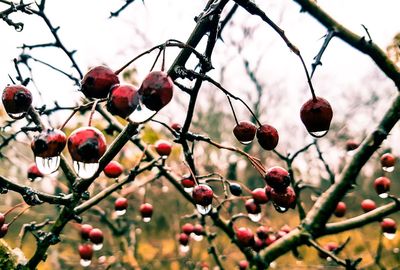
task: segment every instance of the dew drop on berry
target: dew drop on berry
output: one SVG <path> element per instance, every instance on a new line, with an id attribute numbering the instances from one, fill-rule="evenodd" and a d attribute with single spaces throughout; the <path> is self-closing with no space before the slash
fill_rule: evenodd
<path id="1" fill-rule="evenodd" d="M 87 267 L 91 264 L 91 260 L 89 260 L 81 259 L 80 262 L 81 266 L 86 267 Z"/>
<path id="2" fill-rule="evenodd" d="M 378 196 L 381 198 L 386 199 L 384 198 L 388 198 L 389 194 L 387 193 L 380 193 Z"/>
<path id="3" fill-rule="evenodd" d="M 322 130 L 324 131 L 309 132 L 311 136 L 312 135 L 314 137 L 319 138 L 325 136 L 328 132 L 330 130 Z"/>
<path id="4" fill-rule="evenodd" d="M 80 178 L 84 179 L 88 179 L 92 177 L 97 171 L 99 167 L 99 163 L 86 163 L 77 161 L 73 161 L 73 166 L 75 171 Z"/>
<path id="5" fill-rule="evenodd" d="M 151 221 L 151 217 L 145 217 L 141 220 L 143 220 L 143 222 L 147 223 Z"/>
<path id="6" fill-rule="evenodd" d="M 187 253 L 189 251 L 190 247 L 187 245 L 180 245 L 179 250 L 181 253 Z"/>
<path id="7" fill-rule="evenodd" d="M 277 212 L 282 213 L 283 213 L 289 210 L 287 209 L 289 208 L 284 207 L 274 204 L 273 204 Z"/>
<path id="8" fill-rule="evenodd" d="M 191 237 L 196 241 L 202 241 L 203 240 L 203 236 L 201 235 L 191 234 Z"/>
<path id="9" fill-rule="evenodd" d="M 189 187 L 191 188 L 184 188 L 184 191 L 188 193 L 192 193 L 193 191 L 193 187 Z"/>
<path id="10" fill-rule="evenodd" d="M 394 168 L 394 166 L 389 166 L 391 167 L 382 167 L 383 170 L 387 172 L 393 172 Z"/>
<path id="11" fill-rule="evenodd" d="M 212 205 L 210 204 L 206 206 L 200 205 L 201 204 L 196 204 L 196 207 L 199 213 L 203 215 L 207 215 L 210 211 L 212 207 Z"/>
<path id="12" fill-rule="evenodd" d="M 37 157 L 39 156 L 35 157 L 35 162 L 38 169 L 43 175 L 49 175 L 55 172 L 58 168 L 60 164 L 60 156 L 48 157 Z"/>
<path id="13" fill-rule="evenodd" d="M 387 239 L 391 240 L 395 238 L 396 234 L 397 233 L 390 233 L 384 232 L 383 234 Z"/>
<path id="14" fill-rule="evenodd" d="M 10 117 L 11 118 L 15 120 L 18 120 L 23 118 L 24 116 L 25 118 L 26 113 L 24 112 L 20 113 L 8 113 L 8 114 Z"/>
<path id="15" fill-rule="evenodd" d="M 251 221 L 255 222 L 259 222 L 261 219 L 261 213 L 254 214 L 250 214 L 249 212 L 248 216 Z"/>
<path id="16" fill-rule="evenodd" d="M 140 97 L 139 100 L 137 108 L 130 114 L 128 118 L 133 122 L 136 123 L 143 123 L 147 121 L 154 116 L 157 112 L 149 109 L 141 102 Z"/>
<path id="17" fill-rule="evenodd" d="M 97 251 L 102 249 L 103 245 L 102 243 L 98 244 L 94 244 L 93 246 L 93 250 Z"/>
<path id="18" fill-rule="evenodd" d="M 121 216 L 125 214 L 126 213 L 126 209 L 122 209 L 124 210 L 116 210 L 115 212 L 117 216 Z"/>

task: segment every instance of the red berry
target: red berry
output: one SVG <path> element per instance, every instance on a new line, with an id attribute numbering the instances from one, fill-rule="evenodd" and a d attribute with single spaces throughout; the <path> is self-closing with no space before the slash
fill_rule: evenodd
<path id="1" fill-rule="evenodd" d="M 274 203 L 278 206 L 285 209 L 280 209 L 284 212 L 289 208 L 294 208 L 295 206 L 296 199 L 296 195 L 293 189 L 289 186 L 284 190 L 283 191 L 275 190 L 273 187 L 271 190 L 271 198 Z"/>
<path id="2" fill-rule="evenodd" d="M 194 225 L 190 223 L 184 223 L 186 224 L 182 225 L 182 232 L 188 235 L 189 235 L 194 232 Z"/>
<path id="3" fill-rule="evenodd" d="M 382 232 L 392 234 L 396 233 L 397 228 L 396 221 L 390 218 L 384 218 L 382 222 L 380 223 L 382 231 Z"/>
<path id="4" fill-rule="evenodd" d="M 332 109 L 328 101 L 320 97 L 316 97 L 315 101 L 313 98 L 304 103 L 300 111 L 300 115 L 301 119 L 307 130 L 312 136 L 316 137 L 320 137 L 324 136 L 328 132 L 333 115 Z"/>
<path id="5" fill-rule="evenodd" d="M 211 204 L 212 202 L 213 196 L 213 192 L 211 188 L 208 185 L 202 184 L 195 187 L 194 187 L 192 195 L 194 202 L 202 206 L 207 206 Z"/>
<path id="6" fill-rule="evenodd" d="M 104 173 L 107 177 L 112 178 L 117 178 L 121 175 L 123 171 L 123 167 L 122 166 L 119 162 L 115 161 L 110 161 L 105 167 L 103 170 Z"/>
<path id="7" fill-rule="evenodd" d="M 158 140 L 155 145 L 156 152 L 161 156 L 169 156 L 172 150 L 172 144 L 170 142 L 163 140 Z"/>
<path id="8" fill-rule="evenodd" d="M 56 129 L 47 129 L 34 137 L 31 143 L 31 147 L 33 152 L 35 156 L 47 158 L 50 157 L 59 156 L 66 144 L 66 137 L 65 133 L 60 130 Z"/>
<path id="9" fill-rule="evenodd" d="M 100 244 L 102 243 L 104 238 L 103 233 L 100 229 L 96 228 L 93 228 L 90 232 L 89 234 L 89 238 L 92 243 L 96 244 Z"/>
<path id="10" fill-rule="evenodd" d="M 115 210 L 118 211 L 122 211 L 127 209 L 128 207 L 128 200 L 126 198 L 122 197 L 118 198 L 117 198 L 114 204 Z"/>
<path id="11" fill-rule="evenodd" d="M 249 143 L 254 139 L 256 132 L 257 129 L 255 125 L 252 123 L 248 121 L 241 121 L 234 127 L 233 132 L 234 136 L 236 137 L 238 141 L 244 144 L 248 144 Z"/>
<path id="12" fill-rule="evenodd" d="M 37 178 L 39 178 L 43 177 L 43 175 L 39 170 L 36 164 L 34 163 L 32 163 L 29 167 L 27 173 L 27 175 L 28 179 L 29 179 L 33 181 Z"/>
<path id="13" fill-rule="evenodd" d="M 186 188 L 193 188 L 195 185 L 196 184 L 192 176 L 193 175 L 185 175 L 181 181 L 182 186 Z"/>
<path id="14" fill-rule="evenodd" d="M 390 190 L 391 180 L 388 178 L 383 176 L 376 179 L 375 178 L 374 184 L 374 188 L 379 196 L 380 193 L 381 194 L 385 194 L 389 192 Z"/>
<path id="15" fill-rule="evenodd" d="M 122 119 L 128 117 L 136 108 L 139 102 L 137 92 L 137 88 L 132 85 L 123 85 L 117 84 L 119 85 L 114 85 L 111 89 L 111 91 L 107 101 L 107 110 L 114 115 L 119 115 Z"/>
<path id="16" fill-rule="evenodd" d="M 201 224 L 198 224 L 194 225 L 193 229 L 193 233 L 197 235 L 202 235 L 204 233 L 204 229 L 202 225 Z"/>
<path id="17" fill-rule="evenodd" d="M 329 242 L 324 245 L 323 244 L 323 249 L 327 250 L 327 251 L 331 252 L 335 251 L 339 247 L 337 243 L 335 242 Z M 318 252 L 319 257 L 325 259 L 329 256 L 328 255 L 322 252 Z"/>
<path id="18" fill-rule="evenodd" d="M 251 194 L 253 198 L 255 203 L 260 204 L 266 204 L 269 200 L 269 198 L 266 192 L 265 188 L 257 188 L 253 190 Z"/>
<path id="19" fill-rule="evenodd" d="M 256 202 L 252 199 L 247 199 L 245 203 L 245 207 L 248 213 L 251 214 L 256 214 L 261 213 L 261 208 L 259 204 L 255 203 Z"/>
<path id="20" fill-rule="evenodd" d="M 373 210 L 377 207 L 375 202 L 373 200 L 369 199 L 366 199 L 361 202 L 361 206 L 364 212 L 368 212 Z"/>
<path id="21" fill-rule="evenodd" d="M 81 237 L 81 238 L 85 240 L 89 239 L 89 237 L 90 231 L 94 228 L 91 225 L 87 224 L 82 224 L 80 229 Z"/>
<path id="22" fill-rule="evenodd" d="M 119 83 L 118 77 L 112 70 L 107 67 L 101 66 L 96 66 L 88 71 L 83 78 L 81 82 L 81 90 L 84 95 L 89 98 L 106 98 L 109 94 L 112 86 Z"/>
<path id="23" fill-rule="evenodd" d="M 284 225 L 280 228 L 280 231 L 282 231 L 286 233 L 286 234 L 290 232 L 292 230 L 289 225 L 286 224 Z"/>
<path id="24" fill-rule="evenodd" d="M 343 202 L 339 202 L 336 207 L 335 212 L 334 210 L 334 215 L 337 217 L 342 217 L 344 216 L 346 212 L 346 208 L 347 208 L 345 203 Z"/>
<path id="25" fill-rule="evenodd" d="M 248 228 L 244 227 L 241 227 L 236 230 L 236 237 L 238 242 L 241 246 L 246 247 L 253 246 L 255 241 L 253 232 Z"/>
<path id="26" fill-rule="evenodd" d="M 358 142 L 352 140 L 348 140 L 346 143 L 346 149 L 347 151 L 351 151 L 357 149 L 359 147 L 359 143 L 356 143 Z"/>
<path id="27" fill-rule="evenodd" d="M 274 166 L 276 167 L 271 167 L 267 172 L 265 176 L 265 180 L 269 186 L 276 190 L 285 190 L 287 186 L 288 187 L 290 183 L 290 179 L 289 172 L 286 170 L 278 166 Z"/>
<path id="28" fill-rule="evenodd" d="M 140 207 L 140 211 L 142 218 L 151 218 L 153 213 L 153 206 L 149 203 L 143 203 Z"/>
<path id="29" fill-rule="evenodd" d="M 0 213 L 0 227 L 4 225 L 5 221 L 5 215 L 2 213 Z"/>
<path id="30" fill-rule="evenodd" d="M 0 238 L 2 238 L 8 233 L 9 225 L 10 224 L 3 224 L 0 228 Z"/>
<path id="31" fill-rule="evenodd" d="M 72 132 L 68 139 L 68 149 L 71 156 L 73 160 L 85 163 L 97 163 L 102 156 L 105 152 L 107 147 L 105 138 L 103 134 L 96 128 L 92 127 L 81 127 Z"/>
<path id="32" fill-rule="evenodd" d="M 238 263 L 239 269 L 240 270 L 246 270 L 248 268 L 249 264 L 246 260 L 242 260 Z"/>
<path id="33" fill-rule="evenodd" d="M 81 259 L 86 260 L 91 260 L 93 255 L 93 249 L 91 244 L 80 244 L 78 250 L 79 250 L 79 254 L 81 258 Z"/>
<path id="34" fill-rule="evenodd" d="M 255 236 L 255 241 L 253 245 L 253 250 L 257 252 L 258 252 L 263 249 L 266 245 L 265 246 L 265 242 L 260 239 L 256 237 Z"/>
<path id="35" fill-rule="evenodd" d="M 189 236 L 187 234 L 183 233 L 182 232 L 179 236 L 179 243 L 184 246 L 188 245 L 189 240 Z"/>
<path id="36" fill-rule="evenodd" d="M 182 127 L 179 123 L 172 123 L 170 127 L 177 132 L 181 132 L 180 131 Z"/>
<path id="37" fill-rule="evenodd" d="M 381 156 L 380 160 L 382 167 L 392 167 L 394 166 L 396 162 L 396 158 L 393 154 L 389 153 L 386 153 Z"/>
<path id="38" fill-rule="evenodd" d="M 12 85 L 6 87 L 3 92 L 2 97 L 2 101 L 5 109 L 7 113 L 11 118 L 15 119 L 19 119 L 23 118 L 28 111 L 31 106 L 32 102 L 32 94 L 28 89 L 21 85 Z"/>
<path id="39" fill-rule="evenodd" d="M 274 234 L 269 234 L 267 238 L 266 237 L 265 242 L 266 246 L 268 246 L 275 242 L 277 239 L 276 235 Z"/>
<path id="40" fill-rule="evenodd" d="M 154 111 L 158 111 L 162 108 L 169 103 L 172 98 L 173 94 L 173 83 L 172 79 L 168 75 L 168 74 L 162 71 L 151 71 L 146 77 L 143 81 L 141 86 L 139 90 L 139 94 L 140 94 L 142 102 L 149 110 Z"/>
<path id="41" fill-rule="evenodd" d="M 277 146 L 279 139 L 278 131 L 272 126 L 271 126 L 267 124 L 264 124 L 258 128 L 256 134 L 256 135 L 258 142 L 263 149 L 268 150 L 272 150 Z"/>

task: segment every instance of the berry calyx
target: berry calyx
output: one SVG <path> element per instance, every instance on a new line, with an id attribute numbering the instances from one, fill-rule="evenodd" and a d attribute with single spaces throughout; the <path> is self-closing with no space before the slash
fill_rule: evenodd
<path id="1" fill-rule="evenodd" d="M 231 194 L 235 196 L 240 196 L 242 193 L 242 189 L 240 185 L 241 184 L 233 183 L 229 183 L 229 189 Z"/>
<path id="2" fill-rule="evenodd" d="M 155 149 L 157 153 L 161 156 L 165 157 L 169 156 L 172 150 L 172 145 L 169 141 L 163 140 L 158 140 L 155 145 Z"/>
<path id="3" fill-rule="evenodd" d="M 16 119 L 20 119 L 24 117 L 28 111 L 31 106 L 32 102 L 32 95 L 30 91 L 25 87 L 21 85 L 10 85 L 5 88 L 2 95 L 2 101 L 5 109 L 7 113 L 11 118 Z"/>
<path id="4" fill-rule="evenodd" d="M 289 172 L 283 168 L 278 166 L 274 166 L 276 167 L 271 167 L 267 172 L 265 176 L 265 180 L 267 184 L 271 187 L 276 190 L 285 190 L 290 184 L 290 179 Z"/>
<path id="5" fill-rule="evenodd" d="M 269 198 L 266 192 L 265 188 L 256 188 L 251 192 L 252 198 L 253 198 L 255 203 L 260 204 L 266 204 L 269 200 Z"/>
<path id="6" fill-rule="evenodd" d="M 103 239 L 104 239 L 103 233 L 100 229 L 96 228 L 94 228 L 90 231 L 89 236 L 89 238 L 91 242 L 95 244 L 99 244 L 103 243 Z"/>
<path id="7" fill-rule="evenodd" d="M 375 178 L 374 184 L 374 188 L 378 195 L 382 198 L 384 198 L 388 197 L 388 192 L 390 191 L 391 181 L 389 178 L 383 176 L 376 179 Z"/>
<path id="8" fill-rule="evenodd" d="M 239 121 L 241 122 L 237 123 L 233 130 L 233 133 L 237 140 L 243 144 L 247 144 L 251 143 L 255 136 L 257 128 L 254 124 L 248 121 Z"/>
<path id="9" fill-rule="evenodd" d="M 32 163 L 29 167 L 27 171 L 27 178 L 33 181 L 37 178 L 40 178 L 44 176 L 39 170 L 36 164 L 34 163 Z"/>
<path id="10" fill-rule="evenodd" d="M 123 172 L 123 168 L 121 164 L 117 161 L 115 161 L 113 160 L 108 163 L 103 170 L 104 173 L 107 177 L 112 178 L 118 178 Z"/>
<path id="11" fill-rule="evenodd" d="M 331 107 L 328 101 L 321 97 L 317 97 L 309 100 L 301 106 L 300 115 L 301 119 L 307 130 L 311 135 L 318 138 L 326 135 L 329 129 L 331 121 L 333 116 L 333 112 Z"/>
<path id="12" fill-rule="evenodd" d="M 338 217 L 343 217 L 345 215 L 346 211 L 347 208 L 345 203 L 343 202 L 339 202 L 336 207 L 334 213 L 335 216 Z"/>
<path id="13" fill-rule="evenodd" d="M 96 128 L 92 127 L 82 127 L 73 131 L 70 135 L 68 139 L 68 149 L 71 156 L 73 160 L 85 163 L 97 163 L 102 156 L 105 152 L 107 147 L 105 138 L 103 134 Z"/>
<path id="14" fill-rule="evenodd" d="M 111 89 L 111 91 L 107 101 L 107 109 L 111 114 L 119 116 L 122 118 L 127 118 L 136 108 L 138 104 L 137 88 L 132 85 L 123 85 L 117 84 L 119 85 L 114 85 Z"/>
<path id="15" fill-rule="evenodd" d="M 172 79 L 168 75 L 168 74 L 162 71 L 151 71 L 146 77 L 143 81 L 141 86 L 138 92 L 140 96 L 142 102 L 149 110 L 154 111 L 158 111 L 168 104 L 172 98 L 173 94 L 173 83 Z"/>
<path id="16" fill-rule="evenodd" d="M 211 188 L 208 185 L 202 184 L 195 187 L 194 187 L 192 195 L 194 202 L 199 205 L 203 206 L 207 206 L 211 204 L 212 202 L 213 196 L 213 192 Z"/>
<path id="17" fill-rule="evenodd" d="M 31 144 L 31 148 L 33 152 L 36 157 L 41 157 L 45 158 L 59 156 L 65 147 L 67 139 L 65 133 L 60 130 L 56 129 L 48 129 L 33 137 Z"/>
<path id="18" fill-rule="evenodd" d="M 254 245 L 255 241 L 253 232 L 249 228 L 245 227 L 241 227 L 237 229 L 235 233 L 236 233 L 237 242 L 242 246 L 245 247 L 249 247 Z"/>
<path id="19" fill-rule="evenodd" d="M 258 142 L 263 149 L 268 150 L 272 150 L 277 146 L 279 139 L 279 135 L 277 130 L 272 126 L 267 124 L 264 124 L 258 128 L 256 132 L 256 135 Z"/>
<path id="20" fill-rule="evenodd" d="M 362 208 L 364 212 L 368 212 L 373 210 L 377 207 L 375 202 L 372 200 L 370 199 L 366 199 L 361 202 L 361 208 Z"/>
<path id="21" fill-rule="evenodd" d="M 81 82 L 81 90 L 84 95 L 89 98 L 105 98 L 108 96 L 113 85 L 119 84 L 119 80 L 117 75 L 113 71 L 107 67 L 103 66 L 96 66 L 91 69 L 86 73 Z"/>
<path id="22" fill-rule="evenodd" d="M 90 261 L 92 259 L 93 253 L 93 249 L 91 244 L 81 244 L 78 249 L 81 259 Z"/>
<path id="23" fill-rule="evenodd" d="M 90 231 L 93 229 L 92 225 L 88 224 L 82 224 L 80 230 L 81 238 L 84 240 L 88 240 L 89 238 Z"/>

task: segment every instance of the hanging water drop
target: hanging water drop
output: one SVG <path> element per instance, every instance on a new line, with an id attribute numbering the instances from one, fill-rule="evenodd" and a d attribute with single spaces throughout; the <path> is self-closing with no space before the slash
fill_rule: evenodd
<path id="1" fill-rule="evenodd" d="M 40 157 L 36 156 L 35 158 L 35 162 L 38 169 L 43 175 L 49 175 L 56 171 L 58 169 L 60 162 L 60 156 L 48 157 Z"/>
<path id="2" fill-rule="evenodd" d="M 97 251 L 102 249 L 103 245 L 102 243 L 98 244 L 94 244 L 93 246 L 93 250 Z"/>
<path id="3" fill-rule="evenodd" d="M 397 233 L 388 233 L 384 232 L 383 234 L 387 239 L 391 240 L 395 238 L 396 234 Z"/>
<path id="4" fill-rule="evenodd" d="M 330 261 L 331 263 L 332 259 L 331 257 L 327 257 L 326 259 L 329 263 Z"/>
<path id="5" fill-rule="evenodd" d="M 393 251 L 393 253 L 397 254 L 400 253 L 400 248 L 394 248 Z"/>
<path id="6" fill-rule="evenodd" d="M 158 111 L 153 111 L 149 109 L 141 102 L 141 98 L 139 98 L 139 102 L 137 108 L 130 114 L 128 118 L 133 122 L 136 123 L 142 123 L 147 121 L 154 116 L 157 112 Z"/>
<path id="7" fill-rule="evenodd" d="M 87 267 L 91 264 L 91 260 L 89 260 L 81 259 L 80 262 L 81 266 L 86 267 Z"/>
<path id="8" fill-rule="evenodd" d="M 85 163 L 77 161 L 73 161 L 73 166 L 75 171 L 80 178 L 84 179 L 88 179 L 92 177 L 97 171 L 99 167 L 99 163 Z"/>
<path id="9" fill-rule="evenodd" d="M 394 166 L 388 167 L 384 167 L 386 166 L 382 167 L 383 170 L 387 172 L 393 172 L 394 170 Z"/>
<path id="10" fill-rule="evenodd" d="M 24 112 L 20 113 L 8 113 L 8 114 L 10 117 L 11 118 L 15 120 L 18 120 L 23 118 L 24 116 L 25 118 L 26 113 Z"/>
<path id="11" fill-rule="evenodd" d="M 210 211 L 212 207 L 212 205 L 210 204 L 206 206 L 200 205 L 201 204 L 196 204 L 196 207 L 199 213 L 203 215 L 207 215 Z"/>
<path id="12" fill-rule="evenodd" d="M 147 223 L 151 221 L 151 217 L 144 217 L 143 220 L 143 222 Z"/>
<path id="13" fill-rule="evenodd" d="M 248 141 L 239 141 L 241 144 L 246 145 L 250 144 L 252 141 L 252 140 Z"/>
<path id="14" fill-rule="evenodd" d="M 324 131 L 309 132 L 313 137 L 320 138 L 324 136 L 328 133 L 328 130 L 322 130 Z"/>
<path id="15" fill-rule="evenodd" d="M 181 253 L 187 253 L 189 251 L 190 247 L 187 245 L 180 245 L 179 250 Z"/>
<path id="16" fill-rule="evenodd" d="M 191 237 L 196 241 L 202 241 L 203 240 L 203 236 L 201 235 L 197 235 L 193 233 L 192 235 L 191 233 Z"/>
<path id="17" fill-rule="evenodd" d="M 388 198 L 389 194 L 387 193 L 380 193 L 378 196 L 381 198 L 386 199 L 384 198 Z"/>
<path id="18" fill-rule="evenodd" d="M 193 187 L 187 188 L 185 186 L 184 191 L 188 193 L 192 193 L 193 191 Z"/>
<path id="19" fill-rule="evenodd" d="M 116 210 L 115 212 L 117 216 L 121 216 L 125 214 L 126 213 L 126 209 L 122 209 L 124 210 Z"/>
<path id="20" fill-rule="evenodd" d="M 275 208 L 277 212 L 282 213 L 286 212 L 287 210 L 288 212 L 288 208 L 280 206 L 274 203 L 273 202 L 274 208 Z"/>
<path id="21" fill-rule="evenodd" d="M 255 222 L 259 222 L 261 219 L 261 213 L 254 214 L 250 214 L 249 212 L 248 216 L 251 221 Z"/>

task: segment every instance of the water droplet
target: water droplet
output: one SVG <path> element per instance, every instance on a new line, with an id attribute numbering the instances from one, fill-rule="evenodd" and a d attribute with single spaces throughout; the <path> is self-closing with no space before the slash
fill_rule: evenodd
<path id="1" fill-rule="evenodd" d="M 332 259 L 331 257 L 327 257 L 326 259 L 329 263 L 330 261 L 331 263 Z"/>
<path id="2" fill-rule="evenodd" d="M 24 112 L 20 113 L 8 113 L 8 114 L 12 119 L 16 120 L 23 119 L 21 118 L 25 117 L 26 113 Z"/>
<path id="3" fill-rule="evenodd" d="M 325 130 L 323 131 L 309 132 L 313 137 L 320 138 L 324 136 L 328 133 L 328 130 Z"/>
<path id="4" fill-rule="evenodd" d="M 272 262 L 271 262 L 269 266 L 272 268 L 276 268 L 277 267 L 277 263 L 274 261 Z"/>
<path id="5" fill-rule="evenodd" d="M 93 250 L 97 251 L 102 249 L 103 245 L 102 243 L 100 244 L 94 244 L 93 246 Z"/>
<path id="6" fill-rule="evenodd" d="M 387 172 L 393 172 L 394 168 L 394 166 L 390 166 L 392 167 L 382 167 L 383 170 Z"/>
<path id="7" fill-rule="evenodd" d="M 147 223 L 151 221 L 151 217 L 144 217 L 143 220 L 143 222 Z"/>
<path id="8" fill-rule="evenodd" d="M 140 97 L 139 99 L 139 103 L 136 109 L 130 114 L 128 118 L 133 122 L 136 123 L 143 123 L 147 121 L 154 116 L 157 112 L 158 111 L 153 111 L 149 109 L 145 106 L 143 104 L 140 100 Z"/>
<path id="9" fill-rule="evenodd" d="M 99 167 L 99 163 L 85 163 L 77 161 L 73 161 L 73 166 L 75 171 L 80 178 L 84 179 L 88 179 L 92 177 L 97 171 Z"/>
<path id="10" fill-rule="evenodd" d="M 387 239 L 391 240 L 395 238 L 396 234 L 397 233 L 388 233 L 384 232 L 383 234 Z"/>
<path id="11" fill-rule="evenodd" d="M 380 193 L 378 196 L 381 198 L 386 199 L 384 198 L 388 198 L 389 194 L 387 193 Z"/>
<path id="12" fill-rule="evenodd" d="M 86 267 L 87 267 L 91 264 L 91 260 L 89 260 L 81 259 L 80 262 L 81 266 Z"/>
<path id="13" fill-rule="evenodd" d="M 190 247 L 187 245 L 180 245 L 179 250 L 181 253 L 187 253 L 189 251 Z"/>
<path id="14" fill-rule="evenodd" d="M 199 213 L 203 215 L 207 215 L 210 211 L 212 207 L 212 205 L 210 204 L 206 206 L 203 206 L 199 204 L 196 204 L 196 207 Z"/>
<path id="15" fill-rule="evenodd" d="M 256 213 L 258 214 L 248 214 L 249 219 L 254 222 L 257 222 L 261 220 L 261 213 Z"/>
<path id="16" fill-rule="evenodd" d="M 169 191 L 169 187 L 165 185 L 161 187 L 163 188 L 161 189 L 163 193 L 167 193 Z"/>
<path id="17" fill-rule="evenodd" d="M 393 254 L 394 253 L 396 254 L 400 252 L 400 248 L 394 248 L 393 250 Z"/>
<path id="18" fill-rule="evenodd" d="M 191 233 L 191 237 L 196 241 L 202 241 L 203 240 L 203 236 L 201 235 L 197 235 L 193 233 L 192 235 Z"/>
<path id="19" fill-rule="evenodd" d="M 116 210 L 115 212 L 117 216 L 121 216 L 125 214 L 126 213 L 126 209 L 122 210 Z"/>
<path id="20" fill-rule="evenodd" d="M 189 187 L 191 188 L 184 188 L 184 191 L 188 193 L 192 193 L 193 191 L 193 187 Z"/>
<path id="21" fill-rule="evenodd" d="M 239 141 L 241 144 L 246 145 L 250 144 L 252 141 L 252 140 L 248 141 Z"/>
<path id="22" fill-rule="evenodd" d="M 49 175 L 56 171 L 58 169 L 60 162 L 60 156 L 55 156 L 53 157 L 45 157 L 47 158 L 39 157 L 35 157 L 35 162 L 38 169 L 43 175 Z"/>
<path id="23" fill-rule="evenodd" d="M 274 203 L 273 204 L 277 212 L 282 213 L 286 212 L 288 209 L 288 208 L 277 205 Z"/>
<path id="24" fill-rule="evenodd" d="M 347 155 L 350 157 L 354 156 L 355 152 L 355 150 L 349 150 L 351 151 L 347 151 Z"/>

